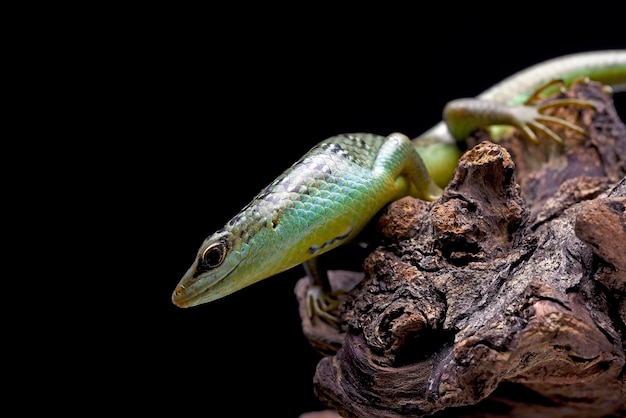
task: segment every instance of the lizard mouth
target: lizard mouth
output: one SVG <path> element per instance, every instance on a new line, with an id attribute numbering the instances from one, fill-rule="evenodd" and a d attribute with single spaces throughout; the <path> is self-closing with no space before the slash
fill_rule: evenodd
<path id="1" fill-rule="evenodd" d="M 193 306 L 191 302 L 192 298 L 196 296 L 195 294 L 188 294 L 187 290 L 184 284 L 180 283 L 176 287 L 171 297 L 173 304 L 181 308 L 185 308 Z"/>
<path id="2" fill-rule="evenodd" d="M 237 262 L 226 274 L 219 277 L 206 277 L 198 279 L 193 277 L 193 266 L 188 270 L 174 290 L 171 298 L 174 305 L 183 308 L 191 307 L 212 301 L 220 298 L 232 292 L 228 290 L 232 287 L 232 280 L 228 280 L 229 277 L 239 264 Z"/>

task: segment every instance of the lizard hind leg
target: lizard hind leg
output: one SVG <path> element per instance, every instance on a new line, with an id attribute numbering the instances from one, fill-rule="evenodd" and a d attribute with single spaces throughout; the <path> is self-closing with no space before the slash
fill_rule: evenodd
<path id="1" fill-rule="evenodd" d="M 586 135 L 586 131 L 581 127 L 564 119 L 544 114 L 547 109 L 558 107 L 573 106 L 583 108 L 597 109 L 596 103 L 589 100 L 570 98 L 562 98 L 549 100 L 542 104 L 532 105 L 542 97 L 541 96 L 555 87 L 559 89 L 562 94 L 566 93 L 565 82 L 561 79 L 553 79 L 536 89 L 526 100 L 522 109 L 532 109 L 530 114 L 525 117 L 522 116 L 523 112 L 520 108 L 517 118 L 521 123 L 517 126 L 527 138 L 533 142 L 537 143 L 538 139 L 535 131 L 541 131 L 558 144 L 563 145 L 563 139 L 544 124 L 544 122 L 556 124 L 575 131 L 582 135 Z M 589 78 L 585 77 L 579 77 L 570 84 L 589 82 Z"/>
<path id="2" fill-rule="evenodd" d="M 556 124 L 577 132 L 582 135 L 588 135 L 585 129 L 565 119 L 544 114 L 545 109 L 557 107 L 572 106 L 583 108 L 597 109 L 596 104 L 590 100 L 573 99 L 554 99 L 536 107 L 536 116 L 521 127 L 523 132 L 532 142 L 538 142 L 537 135 L 532 132 L 532 128 L 541 131 L 558 144 L 563 145 L 564 143 L 562 138 L 552 130 L 542 123 L 546 122 Z"/>
<path id="3" fill-rule="evenodd" d="M 542 123 L 546 122 L 560 125 L 577 132 L 582 135 L 587 135 L 585 129 L 573 123 L 561 118 L 543 114 L 546 109 L 555 107 L 572 106 L 595 109 L 597 108 L 593 102 L 579 99 L 556 99 L 540 105 L 536 107 L 537 115 L 530 121 L 526 125 L 522 125 L 522 130 L 529 139 L 534 142 L 538 142 L 538 138 L 531 128 L 541 131 L 558 144 L 563 145 L 563 141 L 561 137 Z"/>

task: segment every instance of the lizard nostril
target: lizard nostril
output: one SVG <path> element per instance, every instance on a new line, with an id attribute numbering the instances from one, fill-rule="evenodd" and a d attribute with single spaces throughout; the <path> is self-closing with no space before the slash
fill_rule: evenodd
<path id="1" fill-rule="evenodd" d="M 175 292 L 175 296 L 180 296 L 183 292 L 185 289 L 184 285 L 180 285 L 176 287 Z"/>

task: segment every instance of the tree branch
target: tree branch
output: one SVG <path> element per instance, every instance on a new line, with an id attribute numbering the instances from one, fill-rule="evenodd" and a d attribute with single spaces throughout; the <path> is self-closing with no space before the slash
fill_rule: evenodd
<path id="1" fill-rule="evenodd" d="M 333 271 L 335 286 L 347 290 L 338 311 L 345 325 L 341 332 L 320 322 L 311 323 L 302 309 L 305 278 L 295 288 L 300 302 L 304 333 L 318 350 L 327 355 L 319 362 L 314 380 L 317 397 L 345 417 L 456 416 L 517 416 L 574 417 L 615 416 L 626 413 L 625 400 L 624 354 L 626 322 L 626 130 L 613 107 L 610 95 L 597 83 L 579 83 L 567 92 L 568 96 L 598 101 L 597 109 L 555 108 L 552 113 L 586 128 L 588 136 L 554 128 L 567 142 L 564 148 L 544 138 L 539 145 L 527 143 L 514 132 L 497 145 L 488 141 L 485 132 L 474 135 L 475 145 L 461 157 L 454 178 L 438 201 L 431 203 L 407 197 L 389 205 L 376 221 L 378 234 L 364 263 L 364 274 Z"/>

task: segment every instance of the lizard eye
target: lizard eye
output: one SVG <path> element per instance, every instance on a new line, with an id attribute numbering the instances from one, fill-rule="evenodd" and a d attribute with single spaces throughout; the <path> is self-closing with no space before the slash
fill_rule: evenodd
<path id="1" fill-rule="evenodd" d="M 218 266 L 224 261 L 227 251 L 226 245 L 222 242 L 218 242 L 208 247 L 203 253 L 200 260 L 203 268 L 206 269 L 210 269 L 214 268 Z"/>

